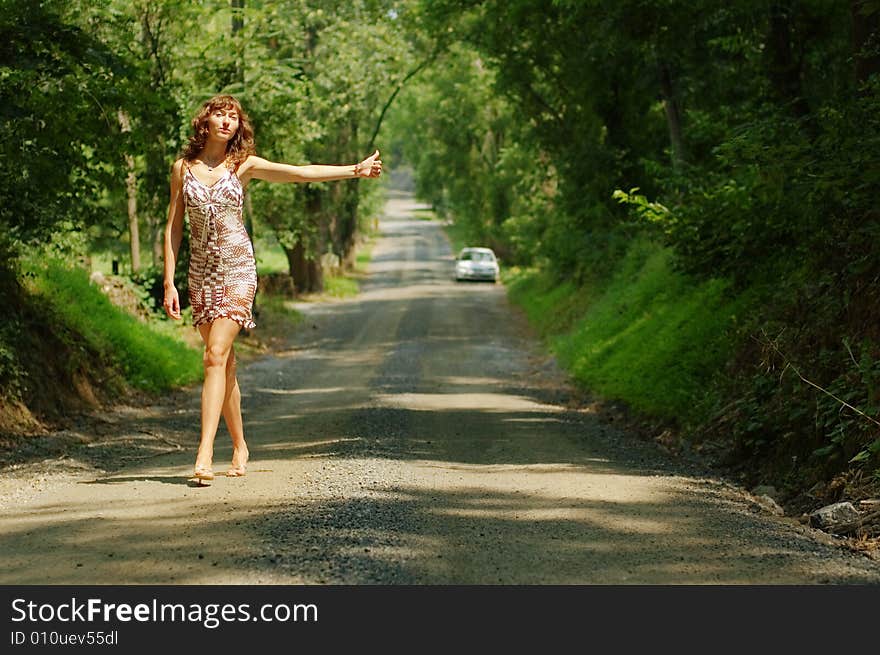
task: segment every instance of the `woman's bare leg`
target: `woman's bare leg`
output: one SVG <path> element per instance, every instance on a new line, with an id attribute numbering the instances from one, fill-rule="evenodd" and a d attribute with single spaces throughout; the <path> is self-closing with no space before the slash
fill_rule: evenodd
<path id="1" fill-rule="evenodd" d="M 234 345 L 227 360 L 226 371 L 226 394 L 223 405 L 222 414 L 231 437 L 233 448 L 231 471 L 235 474 L 243 474 L 248 459 L 249 453 L 244 436 L 241 408 L 241 395 L 236 376 L 236 359 Z"/>
<path id="2" fill-rule="evenodd" d="M 201 402 L 201 436 L 195 464 L 197 468 L 210 468 L 213 460 L 213 446 L 221 414 L 227 402 L 227 363 L 231 353 L 234 340 L 241 327 L 231 319 L 221 318 L 209 324 L 199 326 L 199 330 L 205 344 L 204 359 L 204 370 L 205 374 Z"/>

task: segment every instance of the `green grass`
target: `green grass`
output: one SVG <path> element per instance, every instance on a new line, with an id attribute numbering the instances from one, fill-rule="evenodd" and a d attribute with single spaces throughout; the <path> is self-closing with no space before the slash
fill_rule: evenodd
<path id="1" fill-rule="evenodd" d="M 437 219 L 436 212 L 429 208 L 416 208 L 411 211 L 411 215 L 416 219 L 426 221 L 432 221 Z"/>
<path id="2" fill-rule="evenodd" d="M 266 293 L 261 293 L 258 297 L 258 306 L 263 310 L 267 310 L 272 313 L 273 317 L 279 318 L 294 325 L 298 323 L 303 319 L 303 315 L 292 306 L 294 301 L 285 295 Z"/>
<path id="3" fill-rule="evenodd" d="M 357 252 L 355 258 L 354 270 L 350 273 L 342 273 L 335 275 L 327 274 L 324 278 L 324 290 L 317 298 L 350 298 L 356 296 L 360 291 L 360 279 L 365 273 L 372 256 L 372 250 L 374 242 L 370 240 L 357 246 Z"/>
<path id="4" fill-rule="evenodd" d="M 285 252 L 281 246 L 275 239 L 264 239 L 258 241 L 255 245 L 255 255 L 258 275 L 286 272 L 289 271 L 289 264 Z"/>
<path id="5" fill-rule="evenodd" d="M 710 401 L 712 382 L 731 354 L 734 346 L 730 330 L 736 316 L 747 310 L 749 297 L 728 298 L 725 281 L 713 280 L 697 284 L 673 270 L 670 251 L 645 241 L 633 243 L 608 283 L 601 288 L 576 288 L 570 284 L 554 285 L 543 275 L 534 271 L 512 272 L 509 286 L 511 298 L 523 306 L 531 320 L 550 345 L 564 367 L 583 385 L 607 398 L 622 400 L 637 410 L 662 417 L 687 421 L 699 418 L 700 408 Z"/>
<path id="6" fill-rule="evenodd" d="M 324 287 L 323 296 L 335 298 L 346 298 L 356 296 L 359 292 L 359 285 L 356 279 L 344 275 L 336 276 L 328 276 L 324 277 Z"/>
<path id="7" fill-rule="evenodd" d="M 365 271 L 371 260 L 374 241 L 371 240 L 361 245 L 357 252 L 355 262 L 355 267 L 358 272 L 365 272 Z"/>
<path id="8" fill-rule="evenodd" d="M 98 251 L 90 253 L 91 267 L 92 271 L 99 271 L 107 275 L 112 274 L 112 263 L 115 259 L 118 263 L 118 269 L 121 274 L 126 274 L 130 273 L 130 257 L 123 258 L 109 251 Z"/>
<path id="9" fill-rule="evenodd" d="M 202 352 L 186 344 L 182 339 L 181 330 L 192 328 L 156 318 L 143 322 L 113 305 L 101 291 L 89 282 L 87 272 L 56 260 L 46 260 L 39 262 L 26 262 L 25 269 L 32 274 L 28 276 L 28 290 L 37 297 L 56 322 L 82 336 L 88 345 L 104 359 L 115 364 L 130 384 L 137 388 L 154 392 L 161 392 L 199 380 L 202 373 Z"/>

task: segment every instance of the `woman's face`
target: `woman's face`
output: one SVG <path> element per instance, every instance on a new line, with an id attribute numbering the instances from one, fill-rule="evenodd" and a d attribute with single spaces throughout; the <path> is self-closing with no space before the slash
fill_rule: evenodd
<path id="1" fill-rule="evenodd" d="M 239 122 L 238 112 L 232 107 L 227 108 L 215 108 L 209 115 L 208 120 L 209 138 L 225 141 L 229 141 L 235 134 L 238 128 Z"/>

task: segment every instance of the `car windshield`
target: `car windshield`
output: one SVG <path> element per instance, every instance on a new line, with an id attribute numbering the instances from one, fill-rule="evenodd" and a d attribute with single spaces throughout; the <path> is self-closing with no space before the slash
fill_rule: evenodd
<path id="1" fill-rule="evenodd" d="M 493 262 L 495 259 L 492 253 L 476 251 L 467 251 L 462 253 L 460 259 L 465 261 L 484 262 Z"/>

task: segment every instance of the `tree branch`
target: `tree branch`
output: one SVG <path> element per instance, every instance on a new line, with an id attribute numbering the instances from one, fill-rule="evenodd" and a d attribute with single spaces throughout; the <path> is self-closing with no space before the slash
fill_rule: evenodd
<path id="1" fill-rule="evenodd" d="M 381 127 L 385 115 L 396 97 L 406 83 L 413 77 L 433 62 L 436 58 L 438 53 L 435 51 L 407 74 L 395 89 L 382 109 L 365 152 L 370 153 L 374 150 L 375 140 Z"/>

